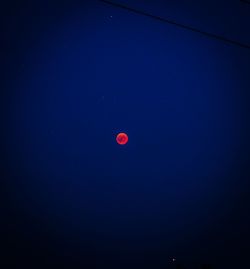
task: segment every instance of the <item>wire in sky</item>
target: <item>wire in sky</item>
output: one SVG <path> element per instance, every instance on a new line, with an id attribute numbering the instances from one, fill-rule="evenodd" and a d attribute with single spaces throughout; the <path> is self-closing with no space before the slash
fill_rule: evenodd
<path id="1" fill-rule="evenodd" d="M 124 5 L 107 0 L 99 0 L 99 1 L 128 11 L 145 16 L 155 19 L 162 22 L 166 23 L 191 31 L 207 36 L 211 38 L 226 42 L 227 43 L 241 47 L 246 49 L 250 49 L 250 45 L 246 44 L 221 36 L 211 33 L 207 32 L 194 28 L 190 26 L 179 23 L 172 20 L 166 19 L 155 15 L 149 14 L 143 11 L 138 10 Z M 244 0 L 240 0 L 242 1 Z"/>

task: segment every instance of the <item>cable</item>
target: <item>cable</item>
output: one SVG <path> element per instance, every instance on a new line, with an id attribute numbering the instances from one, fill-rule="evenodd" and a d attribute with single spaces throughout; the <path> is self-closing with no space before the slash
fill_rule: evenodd
<path id="1" fill-rule="evenodd" d="M 197 29 L 190 26 L 186 25 L 167 19 L 157 16 L 149 14 L 143 11 L 138 10 L 133 8 L 128 7 L 124 5 L 107 0 L 99 0 L 99 1 L 128 11 L 145 16 L 173 25 L 177 26 L 177 27 L 192 31 L 193 32 L 199 33 L 206 36 L 234 45 L 247 49 L 250 49 L 250 45 L 246 44 L 233 40 L 214 34 Z"/>

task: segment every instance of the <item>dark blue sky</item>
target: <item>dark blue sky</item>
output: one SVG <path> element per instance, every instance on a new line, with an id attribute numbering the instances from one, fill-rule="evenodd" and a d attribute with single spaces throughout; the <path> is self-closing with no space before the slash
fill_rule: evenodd
<path id="1" fill-rule="evenodd" d="M 250 48 L 249 24 L 250 5 L 235 1 L 222 1 L 216 6 L 214 1 L 208 2 L 206 7 L 188 1 L 180 0 L 174 4 L 169 1 L 112 1 L 138 10 L 234 41 L 230 43 L 122 8 L 99 1 L 56 1 L 10 1 L 10 5 L 1 8 L 1 16 L 3 24 L 1 38 L 1 107 L 2 117 L 1 148 L 2 231 L 4 236 L 2 243 L 4 249 L 2 263 L 37 268 L 50 265 L 74 268 L 173 268 L 172 258 L 189 268 L 194 268 L 203 263 L 210 263 L 215 268 L 236 268 L 248 264 L 249 242 L 250 208 L 249 187 L 250 170 L 249 155 Z M 126 132 L 130 138 L 126 146 L 117 145 L 115 138 L 118 132 Z"/>

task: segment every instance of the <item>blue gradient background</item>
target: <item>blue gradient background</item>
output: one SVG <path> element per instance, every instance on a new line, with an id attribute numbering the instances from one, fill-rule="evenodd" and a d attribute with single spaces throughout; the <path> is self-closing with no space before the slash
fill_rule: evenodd
<path id="1" fill-rule="evenodd" d="M 211 263 L 216 268 L 237 268 L 248 263 L 249 238 L 249 204 L 249 100 L 250 79 L 249 74 L 250 51 L 239 47 L 96 1 L 50 3 L 44 2 L 17 4 L 3 9 L 4 25 L 2 51 L 1 105 L 2 109 L 1 154 L 2 215 L 4 256 L 4 265 L 41 267 L 50 265 L 74 268 L 172 268 L 171 258 L 175 257 L 177 261 L 193 269 L 202 263 Z M 116 144 L 115 137 L 120 130 L 129 134 L 129 143 L 122 147 Z M 163 13 L 166 5 L 159 1 L 157 8 Z M 173 18 L 181 10 L 180 6 L 171 10 Z"/>

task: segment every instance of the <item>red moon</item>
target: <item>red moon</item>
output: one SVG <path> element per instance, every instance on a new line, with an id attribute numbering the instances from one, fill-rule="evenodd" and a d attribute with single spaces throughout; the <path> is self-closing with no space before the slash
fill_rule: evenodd
<path id="1" fill-rule="evenodd" d="M 125 133 L 119 133 L 116 138 L 117 143 L 121 145 L 125 145 L 128 141 L 128 135 Z"/>

